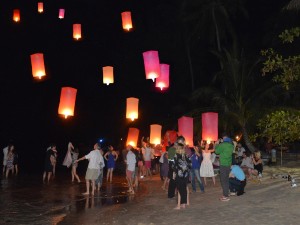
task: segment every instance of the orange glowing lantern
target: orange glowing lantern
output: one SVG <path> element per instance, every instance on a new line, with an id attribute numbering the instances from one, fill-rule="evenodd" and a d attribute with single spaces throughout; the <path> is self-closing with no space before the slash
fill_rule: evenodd
<path id="1" fill-rule="evenodd" d="M 156 145 L 161 144 L 161 134 L 162 126 L 157 124 L 152 124 L 154 125 L 150 125 L 150 142 L 151 144 L 155 144 Z"/>
<path id="2" fill-rule="evenodd" d="M 132 147 L 136 147 L 137 145 L 139 134 L 139 130 L 136 128 L 129 128 L 128 134 L 127 138 L 126 145 L 131 145 Z"/>
<path id="3" fill-rule="evenodd" d="M 148 51 L 143 53 L 144 65 L 145 67 L 146 79 L 152 79 L 153 81 L 153 83 L 155 79 L 160 76 L 160 67 L 158 51 Z"/>
<path id="4" fill-rule="evenodd" d="M 58 18 L 60 19 L 64 19 L 65 11 L 65 9 L 59 9 L 59 13 Z"/>
<path id="5" fill-rule="evenodd" d="M 14 9 L 13 12 L 13 19 L 15 22 L 19 22 L 20 20 L 20 10 L 18 9 Z"/>
<path id="6" fill-rule="evenodd" d="M 179 135 L 181 135 L 185 137 L 185 141 L 187 145 L 192 146 L 193 146 L 193 118 L 184 116 L 178 119 L 178 129 Z"/>
<path id="7" fill-rule="evenodd" d="M 170 66 L 167 64 L 160 64 L 160 75 L 161 76 L 157 77 L 155 86 L 161 88 L 159 89 L 163 90 L 163 88 L 168 88 L 169 86 L 169 70 Z"/>
<path id="8" fill-rule="evenodd" d="M 123 29 L 129 31 L 131 29 L 132 29 L 133 26 L 132 25 L 131 12 L 129 11 L 125 12 L 123 12 L 121 13 L 122 19 L 122 23 Z"/>
<path id="9" fill-rule="evenodd" d="M 216 141 L 218 138 L 218 113 L 210 112 L 206 112 L 208 113 L 202 113 L 202 140 L 206 140 L 207 142 Z"/>
<path id="10" fill-rule="evenodd" d="M 43 2 L 38 2 L 38 11 L 39 13 L 43 13 L 44 9 L 43 8 Z"/>
<path id="11" fill-rule="evenodd" d="M 114 83 L 114 80 L 113 67 L 109 66 L 105 66 L 107 67 L 103 67 L 103 83 L 109 85 L 110 83 Z"/>
<path id="12" fill-rule="evenodd" d="M 131 119 L 133 121 L 138 118 L 138 107 L 139 99 L 137 98 L 129 97 L 131 98 L 127 98 L 126 116 L 127 119 Z"/>
<path id="13" fill-rule="evenodd" d="M 63 87 L 61 90 L 60 102 L 59 103 L 58 114 L 64 115 L 66 119 L 69 116 L 74 116 L 74 112 L 75 104 L 76 99 L 77 89 L 70 87 Z"/>
<path id="14" fill-rule="evenodd" d="M 82 35 L 81 37 L 81 24 L 73 24 L 73 38 L 77 40 L 81 39 Z"/>
<path id="15" fill-rule="evenodd" d="M 40 79 L 44 76 L 46 75 L 44 63 L 44 60 L 43 53 L 35 53 L 30 56 L 31 58 L 32 74 L 34 78 L 38 78 Z"/>

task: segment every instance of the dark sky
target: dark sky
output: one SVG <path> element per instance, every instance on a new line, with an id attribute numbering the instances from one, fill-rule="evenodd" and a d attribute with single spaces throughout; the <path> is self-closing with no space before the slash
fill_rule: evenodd
<path id="1" fill-rule="evenodd" d="M 141 135 L 149 135 L 150 124 L 157 123 L 162 124 L 164 130 L 173 128 L 176 120 L 186 112 L 173 112 L 173 106 L 182 101 L 183 96 L 191 91 L 189 69 L 184 47 L 182 21 L 180 21 L 180 8 L 182 0 L 113 0 L 71 0 L 54 0 L 44 1 L 44 14 L 37 13 L 37 1 L 26 0 L 0 1 L 0 47 L 1 51 L 0 72 L 1 90 L 0 88 L 1 121 L 0 146 L 5 146 L 9 139 L 13 139 L 19 151 L 43 152 L 46 146 L 52 142 L 57 143 L 59 148 L 65 148 L 69 140 L 90 145 L 100 138 L 105 138 L 106 143 L 118 144 L 121 137 L 126 138 L 128 127 L 133 126 L 141 129 Z M 244 25 L 245 19 L 235 25 L 240 29 L 240 36 L 247 35 L 248 47 L 259 50 L 263 46 L 262 35 L 272 31 L 264 26 L 269 15 L 275 18 L 282 4 L 275 1 L 268 0 L 264 1 L 246 1 L 249 13 L 248 25 Z M 145 79 L 145 75 L 142 52 L 150 50 L 159 50 L 160 62 L 170 64 L 170 89 L 162 92 L 156 89 L 153 82 Z M 218 68 L 208 62 L 211 56 L 203 53 L 208 44 L 204 42 L 193 49 L 196 79 L 196 83 L 199 87 L 206 82 Z M 57 114 L 61 87 L 70 86 L 78 89 L 76 103 L 75 116 L 66 120 Z M 39 52 L 44 53 L 47 78 L 40 82 L 33 80 L 31 72 L 30 55 Z M 136 97 L 140 99 L 138 122 L 130 123 L 125 119 L 126 97 Z M 124 32 L 121 26 L 121 15 L 122 11 L 131 11 L 134 27 L 131 33 Z M 108 86 L 102 84 L 102 66 L 114 66 L 115 83 Z M 72 27 L 74 23 L 82 23 L 82 40 L 77 42 L 72 39 Z M 12 19 L 12 12 L 16 7 L 21 10 L 21 22 L 15 23 Z M 65 19 L 58 20 L 58 8 L 65 8 Z M 269 19 L 269 23 L 275 22 Z"/>
<path id="2" fill-rule="evenodd" d="M 110 143 L 115 143 L 122 137 L 126 137 L 128 127 L 135 126 L 142 130 L 142 135 L 149 135 L 150 124 L 161 123 L 171 116 L 167 110 L 176 98 L 174 88 L 177 82 L 188 81 L 184 73 L 185 61 L 181 55 L 181 43 L 175 43 L 180 37 L 172 37 L 176 32 L 176 5 L 168 1 L 159 4 L 160 1 L 93 1 L 54 1 L 44 1 L 44 14 L 37 13 L 37 1 L 13 1 L 9 3 L 0 3 L 0 23 L 1 31 L 0 44 L 2 51 L 1 64 L 1 146 L 5 146 L 9 139 L 13 139 L 17 144 L 25 146 L 43 147 L 52 142 L 63 144 L 69 140 L 91 144 L 99 138 L 103 138 Z M 144 67 L 142 53 L 148 50 L 158 50 L 161 63 L 167 63 L 171 65 L 171 89 L 163 92 L 156 89 L 153 82 L 145 79 Z M 66 120 L 57 114 L 61 87 L 70 86 L 78 89 L 76 103 L 75 116 Z M 30 55 L 41 51 L 44 55 L 47 78 L 39 82 L 32 78 L 30 59 Z M 126 97 L 136 97 L 140 99 L 140 119 L 136 122 L 130 123 L 125 119 Z M 102 67 L 107 65 L 114 66 L 115 84 L 107 86 L 102 83 Z M 128 33 L 123 31 L 121 21 L 121 12 L 131 10 L 134 29 Z M 72 39 L 72 23 L 82 23 L 82 40 L 77 42 Z M 18 24 L 12 21 L 12 13 L 15 8 L 21 9 L 21 20 Z M 65 19 L 58 20 L 58 8 L 65 8 Z M 175 79 L 175 73 L 181 77 L 181 81 Z"/>

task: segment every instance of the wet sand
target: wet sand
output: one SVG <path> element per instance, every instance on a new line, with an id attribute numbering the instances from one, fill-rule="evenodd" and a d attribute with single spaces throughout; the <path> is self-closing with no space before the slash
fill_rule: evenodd
<path id="1" fill-rule="evenodd" d="M 0 197 L 1 202 L 0 211 L 0 224 L 57 224 L 61 225 L 76 224 L 92 225 L 97 224 L 136 224 L 140 225 L 147 224 L 217 224 L 252 225 L 256 224 L 271 225 L 296 225 L 300 224 L 299 212 L 300 200 L 300 186 L 292 188 L 287 180 L 278 175 L 276 179 L 270 179 L 275 174 L 285 174 L 289 172 L 297 179 L 297 184 L 300 177 L 300 170 L 298 164 L 292 164 L 287 167 L 265 167 L 264 176 L 261 183 L 255 181 L 249 181 L 245 189 L 246 193 L 241 196 L 232 196 L 230 202 L 220 202 L 221 189 L 218 176 L 216 186 L 213 186 L 212 181 L 208 179 L 208 183 L 204 195 L 199 192 L 190 194 L 191 204 L 186 209 L 176 210 L 172 209 L 176 206 L 176 199 L 168 199 L 166 192 L 161 189 L 162 182 L 157 174 L 152 180 L 148 179 L 142 180 L 136 194 L 132 195 L 127 194 L 127 189 L 124 177 L 116 177 L 112 184 L 104 184 L 101 192 L 92 197 L 85 197 L 80 194 L 85 191 L 85 183 L 71 183 L 68 177 L 58 177 L 49 185 L 41 184 L 39 180 L 24 176 L 2 181 Z"/>

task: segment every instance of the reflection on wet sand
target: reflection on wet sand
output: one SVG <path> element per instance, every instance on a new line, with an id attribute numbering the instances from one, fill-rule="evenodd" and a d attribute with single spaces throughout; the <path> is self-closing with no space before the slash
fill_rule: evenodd
<path id="1" fill-rule="evenodd" d="M 49 184 L 44 184 L 36 177 L 25 175 L 6 180 L 1 180 L 0 193 L 1 204 L 0 207 L 0 224 L 31 224 L 35 225 L 40 224 L 63 224 L 64 219 L 69 216 L 75 218 L 79 215 L 86 217 L 84 214 L 97 210 L 112 207 L 117 204 L 125 203 L 134 199 L 135 196 L 129 196 L 124 178 L 115 176 L 113 183 L 104 183 L 100 191 L 96 192 L 94 196 L 83 196 L 81 194 L 85 188 L 85 183 L 71 183 L 63 176 L 56 176 L 55 180 Z"/>

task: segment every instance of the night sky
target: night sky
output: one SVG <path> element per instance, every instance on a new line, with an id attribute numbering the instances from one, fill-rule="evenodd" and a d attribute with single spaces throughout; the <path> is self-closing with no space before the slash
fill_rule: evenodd
<path id="1" fill-rule="evenodd" d="M 141 129 L 141 135 L 149 136 L 150 124 L 157 123 L 163 125 L 163 131 L 176 128 L 177 119 L 187 112 L 175 110 L 177 104 L 182 102 L 187 95 L 191 93 L 191 82 L 185 48 L 184 35 L 189 26 L 184 27 L 182 16 L 182 1 L 170 0 L 133 0 L 129 1 L 119 0 L 90 0 L 86 1 L 80 0 L 67 1 L 61 0 L 44 1 L 44 14 L 37 13 L 37 1 L 1 1 L 0 8 L 1 87 L 0 91 L 1 119 L 0 145 L 4 147 L 10 139 L 13 139 L 20 154 L 37 154 L 36 158 L 44 153 L 46 147 L 52 142 L 57 143 L 58 149 L 65 152 L 68 140 L 90 146 L 102 137 L 106 143 L 118 146 L 121 137 L 126 138 L 128 128 L 132 126 Z M 248 41 L 247 47 L 258 51 L 266 42 L 266 33 L 274 34 L 274 26 L 268 25 L 276 20 L 282 6 L 282 1 L 269 1 L 246 1 L 250 18 L 235 22 L 240 36 L 244 36 L 244 43 Z M 142 53 L 149 50 L 158 50 L 161 63 L 170 64 L 170 88 L 162 92 L 156 88 L 153 82 L 145 79 L 145 74 Z M 209 53 L 210 46 L 204 40 L 193 49 L 195 80 L 195 86 L 200 87 L 209 82 L 212 75 L 217 69 L 217 64 Z M 57 114 L 60 92 L 62 86 L 70 86 L 78 89 L 74 116 L 66 120 Z M 30 54 L 43 52 L 47 76 L 45 80 L 39 81 L 32 79 Z M 126 97 L 136 97 L 140 99 L 138 121 L 132 123 L 125 119 Z M 122 28 L 121 15 L 122 11 L 131 11 L 134 29 L 130 32 L 124 32 Z M 108 86 L 102 83 L 102 66 L 113 66 L 115 83 Z M 82 23 L 82 40 L 74 41 L 72 37 L 72 27 L 74 23 Z M 12 19 L 12 12 L 16 7 L 21 10 L 21 22 L 15 23 Z M 65 17 L 62 21 L 58 19 L 58 8 L 66 8 Z"/>

